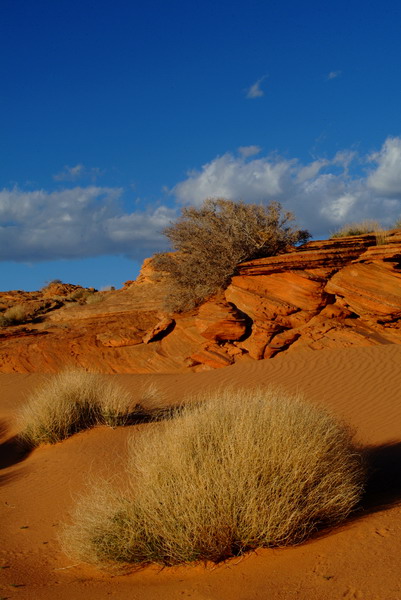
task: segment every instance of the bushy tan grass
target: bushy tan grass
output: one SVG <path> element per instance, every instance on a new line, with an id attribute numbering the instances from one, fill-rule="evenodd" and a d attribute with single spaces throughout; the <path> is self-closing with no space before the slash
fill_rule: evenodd
<path id="1" fill-rule="evenodd" d="M 32 316 L 28 308 L 22 305 L 14 305 L 6 310 L 1 316 L 0 322 L 0 326 L 18 325 L 19 323 L 23 323 L 27 320 Z"/>
<path id="2" fill-rule="evenodd" d="M 99 292 L 95 292 L 91 294 L 89 294 L 86 298 L 86 304 L 96 304 L 100 303 L 104 301 L 106 297 L 104 293 Z"/>
<path id="3" fill-rule="evenodd" d="M 126 486 L 124 492 L 102 482 L 77 504 L 72 523 L 65 528 L 63 544 L 66 552 L 82 560 L 100 565 L 117 563 L 170 565 L 202 560 L 218 561 L 262 546 L 284 546 L 301 542 L 320 527 L 332 525 L 346 518 L 360 498 L 363 481 L 363 469 L 360 455 L 353 444 L 350 431 L 324 411 L 301 400 L 273 390 L 243 391 L 231 390 L 212 395 L 200 403 L 182 408 L 170 421 L 151 426 L 149 432 L 131 441 Z"/>
<path id="4" fill-rule="evenodd" d="M 62 372 L 52 377 L 36 390 L 32 394 L 18 416 L 18 421 L 20 432 L 20 438 L 29 445 L 36 446 L 42 443 L 56 443 L 83 429 L 89 428 L 101 424 L 113 426 L 124 425 L 129 418 L 133 411 L 144 411 L 141 405 L 133 406 L 132 399 L 128 391 L 109 378 L 98 374 L 88 373 L 79 369 L 70 369 Z M 156 392 L 151 390 L 150 394 L 153 398 Z"/>
<path id="5" fill-rule="evenodd" d="M 337 238 L 353 236 L 361 235 L 371 233 L 381 232 L 383 229 L 379 222 L 372 220 L 363 220 L 365 221 L 350 223 L 346 224 L 338 230 L 332 234 L 331 238 Z"/>
<path id="6" fill-rule="evenodd" d="M 338 238 L 361 235 L 371 233 L 375 235 L 376 239 L 376 245 L 383 245 L 388 243 L 388 231 L 382 227 L 380 223 L 376 221 L 370 220 L 366 220 L 358 223 L 352 223 L 344 225 L 341 229 L 332 234 L 332 238 Z"/>

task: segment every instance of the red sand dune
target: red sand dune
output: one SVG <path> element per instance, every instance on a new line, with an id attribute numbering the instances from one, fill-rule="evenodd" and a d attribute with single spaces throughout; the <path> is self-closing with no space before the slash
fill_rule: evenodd
<path id="1" fill-rule="evenodd" d="M 151 567 L 123 576 L 112 576 L 81 564 L 74 564 L 60 550 L 57 538 L 61 523 L 67 519 L 75 497 L 82 492 L 90 479 L 100 475 L 114 474 L 123 468 L 127 436 L 138 435 L 143 425 L 117 429 L 99 428 L 84 432 L 53 446 L 42 446 L 26 457 L 20 456 L 13 440 L 13 416 L 28 394 L 44 376 L 37 374 L 0 374 L 1 467 L 0 476 L 0 503 L 2 531 L 0 553 L 0 597 L 25 600 L 52 600 L 113 598 L 117 600 L 176 600 L 183 597 L 198 600 L 274 600 L 295 598 L 303 600 L 401 600 L 401 368 L 401 346 L 389 345 L 311 352 L 301 351 L 283 355 L 272 360 L 243 362 L 223 369 L 201 373 L 112 375 L 136 395 L 142 385 L 153 382 L 159 387 L 165 404 L 180 402 L 190 394 L 197 394 L 208 388 L 231 385 L 238 387 L 276 384 L 289 390 L 302 392 L 313 402 L 322 403 L 355 428 L 359 442 L 372 446 L 371 458 L 377 469 L 368 487 L 364 504 L 365 510 L 338 528 L 295 548 L 261 550 L 217 566 L 207 565 L 160 569 Z"/>

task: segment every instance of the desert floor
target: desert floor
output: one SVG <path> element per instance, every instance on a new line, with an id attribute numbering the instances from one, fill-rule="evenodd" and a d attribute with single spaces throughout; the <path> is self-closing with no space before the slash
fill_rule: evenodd
<path id="1" fill-rule="evenodd" d="M 115 476 L 122 472 L 128 437 L 138 435 L 146 424 L 114 429 L 98 428 L 78 434 L 59 444 L 42 446 L 27 456 L 21 455 L 13 437 L 16 431 L 13 419 L 17 409 L 44 376 L 39 374 L 0 374 L 0 499 L 1 521 L 0 572 L 0 599 L 59 600 L 74 599 L 97 600 L 110 597 L 116 600 L 173 600 L 189 598 L 193 600 L 275 600 L 296 598 L 306 600 L 401 600 L 401 346 L 388 346 L 307 352 L 279 357 L 269 361 L 249 362 L 219 370 L 196 374 L 148 375 L 111 375 L 136 394 L 151 381 L 157 384 L 163 404 L 173 404 L 207 389 L 228 385 L 237 387 L 279 385 L 291 391 L 302 392 L 310 401 L 323 404 L 355 428 L 358 441 L 370 448 L 370 460 L 374 470 L 367 487 L 362 509 L 340 527 L 297 547 L 282 549 L 265 549 L 219 565 L 201 565 L 161 569 L 149 567 L 127 575 L 111 575 L 82 564 L 75 564 L 61 552 L 58 539 L 61 524 L 67 520 L 75 499 L 96 476 Z"/>

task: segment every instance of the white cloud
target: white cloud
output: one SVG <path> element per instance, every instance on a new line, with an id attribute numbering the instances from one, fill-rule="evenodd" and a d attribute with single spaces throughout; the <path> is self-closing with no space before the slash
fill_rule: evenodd
<path id="1" fill-rule="evenodd" d="M 253 99 L 264 96 L 264 92 L 261 88 L 261 85 L 263 81 L 268 77 L 265 75 L 259 79 L 252 85 L 247 89 L 246 98 L 251 99 Z"/>
<path id="2" fill-rule="evenodd" d="M 99 168 L 95 167 L 90 168 L 86 167 L 82 164 L 78 164 L 72 167 L 68 166 L 64 166 L 63 170 L 53 176 L 53 179 L 60 182 L 65 181 L 71 182 L 80 180 L 85 179 L 89 179 L 93 182 L 100 176 L 102 175 L 102 171 Z"/>
<path id="3" fill-rule="evenodd" d="M 304 165 L 297 158 L 289 159 L 274 155 L 254 157 L 260 149 L 256 146 L 244 146 L 238 155 L 228 153 L 213 159 L 198 170 L 193 170 L 169 192 L 175 203 L 172 208 L 163 205 L 141 210 L 124 211 L 121 200 L 123 189 L 91 186 L 52 191 L 41 190 L 27 191 L 17 188 L 0 190 L 0 260 L 32 262 L 38 261 L 122 254 L 140 260 L 167 246 L 160 232 L 177 216 L 179 207 L 183 205 L 200 206 L 207 197 L 221 197 L 258 203 L 267 203 L 276 199 L 296 215 L 298 223 L 316 236 L 324 236 L 346 222 L 374 219 L 390 227 L 401 215 L 401 137 L 387 138 L 380 150 L 366 157 L 349 150 L 339 152 L 332 158 L 315 158 Z M 371 164 L 368 173 L 360 174 L 361 164 Z"/>
<path id="4" fill-rule="evenodd" d="M 378 165 L 376 169 L 372 171 L 368 178 L 368 185 L 376 192 L 384 196 L 401 196 L 401 138 L 394 137 L 387 139 L 379 152 L 374 153 L 369 156 L 369 160 L 376 163 Z"/>
<path id="5" fill-rule="evenodd" d="M 206 197 L 223 197 L 241 199 L 260 202 L 282 196 L 284 190 L 291 186 L 291 172 L 294 161 L 262 159 L 256 159 L 246 162 L 244 158 L 238 158 L 228 153 L 217 158 L 203 166 L 200 172 L 195 171 L 191 172 L 186 180 L 176 185 L 172 191 L 180 203 L 200 205 Z"/>
<path id="6" fill-rule="evenodd" d="M 228 153 L 209 162 L 198 171 L 191 171 L 185 180 L 177 184 L 171 192 L 181 204 L 191 204 L 199 206 L 206 197 L 222 197 L 251 202 L 268 202 L 278 200 L 288 209 L 294 212 L 299 223 L 316 235 L 324 235 L 346 222 L 374 219 L 389 227 L 401 214 L 401 138 L 388 138 L 379 152 L 368 158 L 378 166 L 367 175 L 362 176 L 358 171 L 350 172 L 354 162 L 358 168 L 365 158 L 350 150 L 338 152 L 333 159 L 317 159 L 302 165 L 299 160 L 268 156 L 246 161 L 244 156 L 236 157 Z"/>
<path id="7" fill-rule="evenodd" d="M 327 76 L 327 80 L 331 80 L 339 77 L 340 75 L 341 77 L 342 71 L 340 70 L 336 70 L 338 71 L 333 71 L 329 72 Z"/>
<path id="8" fill-rule="evenodd" d="M 332 165 L 338 165 L 344 169 L 344 174 L 348 174 L 351 165 L 354 161 L 358 159 L 358 155 L 356 151 L 350 150 L 343 150 L 337 152 L 332 161 Z"/>
<path id="9" fill-rule="evenodd" d="M 301 183 L 307 180 L 315 178 L 318 173 L 326 166 L 330 164 L 328 160 L 324 159 L 315 160 L 308 165 L 299 169 L 296 178 L 297 182 Z"/>
<path id="10" fill-rule="evenodd" d="M 238 148 L 238 150 L 239 154 L 245 158 L 248 158 L 252 156 L 256 155 L 260 153 L 262 149 L 260 146 L 254 145 L 250 145 L 248 146 L 242 146 Z"/>
<path id="11" fill-rule="evenodd" d="M 27 192 L 17 188 L 0 190 L 0 260 L 33 261 L 79 258 L 111 254 L 124 254 L 140 260 L 166 245 L 160 232 L 176 215 L 176 211 L 163 206 L 143 212 L 128 213 L 123 211 L 119 201 L 122 189 L 89 186 L 51 192 L 40 190 Z"/>
<path id="12" fill-rule="evenodd" d="M 345 221 L 352 210 L 353 207 L 357 201 L 357 197 L 350 192 L 346 192 L 338 197 L 333 199 L 330 205 L 324 205 L 320 214 L 325 215 L 330 219 L 339 222 Z"/>

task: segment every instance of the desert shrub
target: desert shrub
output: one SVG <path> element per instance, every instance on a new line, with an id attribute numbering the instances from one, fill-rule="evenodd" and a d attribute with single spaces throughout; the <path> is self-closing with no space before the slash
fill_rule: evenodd
<path id="1" fill-rule="evenodd" d="M 82 303 L 82 304 L 86 303 L 88 297 L 94 293 L 92 291 L 91 293 L 88 289 L 84 288 L 78 288 L 69 294 L 66 298 L 68 301 Z"/>
<path id="2" fill-rule="evenodd" d="M 293 227 L 293 214 L 282 211 L 281 205 L 276 201 L 267 206 L 232 201 L 225 199 L 207 199 L 200 208 L 189 207 L 183 209 L 181 217 L 163 231 L 179 254 L 164 253 L 154 256 L 154 264 L 156 268 L 170 273 L 170 289 L 167 295 L 167 306 L 169 310 L 181 311 L 191 309 L 206 298 L 227 285 L 239 262 L 274 255 L 287 251 L 289 247 L 306 241 L 310 237 L 309 232 Z"/>
<path id="3" fill-rule="evenodd" d="M 131 440 L 125 491 L 116 490 L 111 484 L 104 482 L 97 485 L 77 504 L 72 523 L 64 528 L 63 544 L 67 553 L 82 560 L 100 565 L 156 563 L 170 565 L 203 560 L 219 561 L 257 547 L 282 546 L 300 543 L 319 528 L 334 524 L 346 518 L 360 498 L 363 481 L 363 469 L 360 456 L 353 443 L 350 431 L 322 409 L 274 390 L 232 391 L 219 392 L 194 405 L 181 408 L 172 419 Z"/>
<path id="4" fill-rule="evenodd" d="M 86 296 L 86 304 L 95 304 L 100 303 L 104 301 L 106 297 L 104 293 L 99 292 L 95 292 Z"/>
<path id="5" fill-rule="evenodd" d="M 5 310 L 1 316 L 0 323 L 1 326 L 6 326 L 15 325 L 23 323 L 31 318 L 31 311 L 26 307 L 22 305 L 15 305 Z"/>
<path id="6" fill-rule="evenodd" d="M 46 282 L 44 286 L 43 285 L 42 290 L 45 290 L 54 285 L 62 285 L 63 283 L 62 279 L 56 278 Z"/>
<path id="7" fill-rule="evenodd" d="M 395 221 L 394 228 L 401 228 L 401 217 L 399 218 Z"/>
<path id="8" fill-rule="evenodd" d="M 369 233 L 374 233 L 377 231 L 381 231 L 382 229 L 381 225 L 376 221 L 370 220 L 366 220 L 358 223 L 354 223 L 346 224 L 334 233 L 332 234 L 331 238 L 337 238 L 361 235 Z"/>
<path id="9" fill-rule="evenodd" d="M 137 411 L 142 414 L 144 409 L 141 405 L 132 406 L 132 400 L 128 392 L 110 379 L 98 374 L 91 374 L 79 369 L 75 369 L 62 372 L 52 377 L 34 392 L 22 408 L 18 416 L 21 441 L 34 447 L 42 443 L 55 443 L 66 438 L 79 431 L 100 424 L 104 424 L 112 426 L 125 424 L 133 412 Z M 150 396 L 154 398 L 155 392 L 151 391 Z"/>

